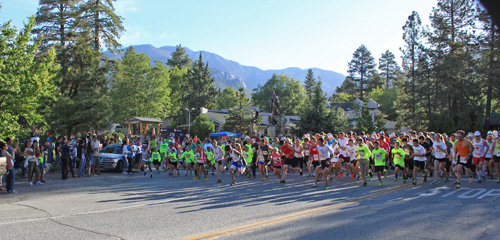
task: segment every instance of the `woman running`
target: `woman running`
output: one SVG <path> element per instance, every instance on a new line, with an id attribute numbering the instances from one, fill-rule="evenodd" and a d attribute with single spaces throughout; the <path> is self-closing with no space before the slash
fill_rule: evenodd
<path id="1" fill-rule="evenodd" d="M 242 156 L 241 147 L 239 143 L 236 143 L 235 145 L 235 149 L 232 149 L 231 145 L 229 145 L 229 144 L 225 146 L 226 150 L 226 153 L 228 153 L 231 163 L 230 171 L 232 182 L 230 185 L 232 186 L 236 184 L 235 178 L 235 174 L 234 172 L 238 170 L 238 165 L 242 163 L 240 163 L 240 159 Z"/>
<path id="2" fill-rule="evenodd" d="M 281 158 L 279 153 L 278 148 L 273 148 L 272 151 L 271 157 L 272 159 L 274 168 L 273 169 L 274 173 L 281 182 L 281 171 L 282 165 Z"/>

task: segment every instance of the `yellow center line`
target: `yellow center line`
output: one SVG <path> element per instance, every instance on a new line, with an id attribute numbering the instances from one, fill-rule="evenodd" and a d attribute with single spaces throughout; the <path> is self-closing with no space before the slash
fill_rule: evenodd
<path id="1" fill-rule="evenodd" d="M 365 200 L 373 198 L 393 192 L 412 186 L 412 184 L 406 184 L 400 186 L 377 192 L 370 194 L 357 198 L 343 202 L 332 205 L 324 206 L 311 209 L 274 218 L 253 223 L 216 231 L 205 233 L 181 239 L 183 240 L 190 240 L 213 239 L 235 234 L 259 228 L 265 227 L 292 220 L 335 209 L 355 204 Z"/>

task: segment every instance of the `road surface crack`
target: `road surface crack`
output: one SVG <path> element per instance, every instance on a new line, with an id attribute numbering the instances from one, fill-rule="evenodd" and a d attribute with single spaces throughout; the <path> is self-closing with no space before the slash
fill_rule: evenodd
<path id="1" fill-rule="evenodd" d="M 22 206 L 36 210 L 44 213 L 47 215 L 47 219 L 48 219 L 53 222 L 62 226 L 64 226 L 92 233 L 99 235 L 107 236 L 113 238 L 121 240 L 124 240 L 124 238 L 114 235 L 106 233 L 99 232 L 88 229 L 83 228 L 64 223 L 56 220 L 54 216 L 49 212 L 43 209 L 39 208 L 29 205 L 17 203 L 11 203 L 11 205 L 15 205 Z"/>

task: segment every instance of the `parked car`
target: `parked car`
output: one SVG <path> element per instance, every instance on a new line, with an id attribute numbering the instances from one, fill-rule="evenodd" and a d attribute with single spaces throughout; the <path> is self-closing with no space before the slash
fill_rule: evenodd
<path id="1" fill-rule="evenodd" d="M 117 144 L 113 144 L 107 146 L 101 150 L 99 155 L 101 161 L 100 168 L 104 170 L 114 170 L 117 172 L 121 172 L 123 167 L 124 161 L 124 159 L 122 155 L 122 144 L 118 143 Z"/>

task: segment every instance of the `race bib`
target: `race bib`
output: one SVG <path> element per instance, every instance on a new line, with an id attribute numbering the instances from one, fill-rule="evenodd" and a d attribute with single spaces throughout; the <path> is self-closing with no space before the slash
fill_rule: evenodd
<path id="1" fill-rule="evenodd" d="M 310 152 L 309 150 L 305 150 L 304 152 L 306 156 L 308 156 Z"/>
<path id="2" fill-rule="evenodd" d="M 264 161 L 264 157 L 263 156 L 259 156 L 258 159 L 258 161 Z"/>
<path id="3" fill-rule="evenodd" d="M 266 151 L 261 152 L 264 154 L 262 155 L 268 155 L 268 152 Z"/>
<path id="4" fill-rule="evenodd" d="M 365 153 L 363 152 L 361 152 L 359 153 L 361 158 L 365 158 Z"/>
<path id="5" fill-rule="evenodd" d="M 375 155 L 376 159 L 381 159 L 382 158 L 380 153 L 376 153 Z"/>
<path id="6" fill-rule="evenodd" d="M 319 156 L 318 155 L 314 155 L 314 159 L 315 161 L 319 161 Z"/>
<path id="7" fill-rule="evenodd" d="M 320 154 L 320 158 L 322 159 L 326 159 L 326 156 L 324 154 Z"/>
<path id="8" fill-rule="evenodd" d="M 394 155 L 394 160 L 397 161 L 399 161 L 401 158 L 401 156 L 397 154 Z"/>
<path id="9" fill-rule="evenodd" d="M 405 155 L 409 155 L 410 153 L 411 152 L 407 149 L 405 149 Z"/>
<path id="10" fill-rule="evenodd" d="M 246 158 L 247 158 L 248 154 L 247 153 L 243 153 L 243 157 Z"/>
<path id="11" fill-rule="evenodd" d="M 500 157 L 500 150 L 497 150 L 497 157 Z"/>

